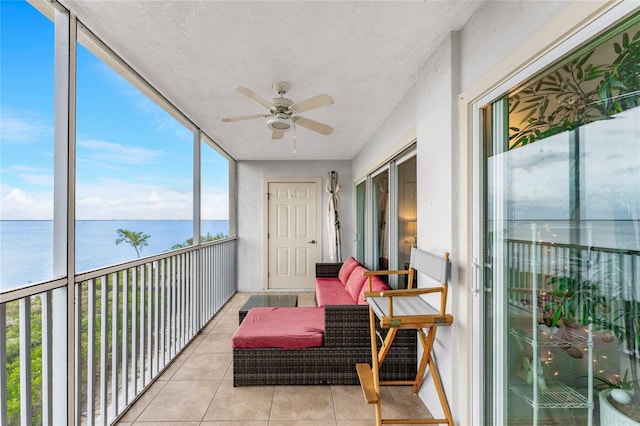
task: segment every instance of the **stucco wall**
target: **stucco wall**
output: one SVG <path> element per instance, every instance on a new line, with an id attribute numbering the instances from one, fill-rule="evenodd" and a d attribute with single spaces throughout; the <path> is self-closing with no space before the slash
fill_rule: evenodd
<path id="1" fill-rule="evenodd" d="M 484 4 L 470 19 L 461 31 L 461 55 L 462 64 L 460 80 L 463 91 L 472 84 L 480 77 L 488 73 L 496 64 L 519 48 L 523 41 L 531 37 L 543 27 L 548 21 L 570 5 L 570 1 L 491 1 Z"/>
<path id="2" fill-rule="evenodd" d="M 454 165 L 454 148 L 457 143 L 454 124 L 455 108 L 455 95 L 458 91 L 459 77 L 459 33 L 451 33 L 426 60 L 418 71 L 418 81 L 416 85 L 417 132 L 418 140 L 417 152 L 418 232 L 419 247 L 434 253 L 451 252 L 451 262 L 456 264 L 457 254 L 453 246 L 454 218 L 453 205 L 454 199 L 452 190 L 456 172 Z M 451 396 L 454 359 L 449 354 L 452 349 L 452 328 L 441 329 L 434 349 L 440 370 L 447 379 L 444 383 L 446 393 Z M 429 377 L 422 388 L 420 395 L 436 416 L 442 418 L 443 414 L 439 404 L 437 395 Z M 457 283 L 457 276 L 452 276 L 451 283 L 456 283 L 448 301 L 448 308 L 456 317 L 456 313 L 451 307 L 461 287 Z M 451 400 L 452 412 L 458 412 L 456 400 Z M 419 287 L 434 284 L 419 282 Z M 439 299 L 434 298 L 433 303 L 437 306 Z"/>
<path id="3" fill-rule="evenodd" d="M 341 213 L 343 218 L 341 222 L 342 248 L 342 259 L 352 255 L 352 246 L 353 230 L 351 218 L 352 176 L 350 161 L 239 161 L 237 167 L 238 207 L 238 290 L 243 292 L 252 291 L 263 291 L 265 284 L 263 280 L 263 263 L 264 249 L 263 244 L 264 228 L 263 224 L 264 206 L 263 182 L 266 177 L 321 177 L 323 182 L 322 193 L 321 217 L 323 237 L 322 260 L 329 261 L 327 225 L 325 215 L 328 196 L 324 188 L 327 175 L 332 170 L 337 172 L 341 186 L 339 195 L 342 202 Z"/>
<path id="4" fill-rule="evenodd" d="M 366 145 L 354 158 L 352 167 L 354 180 L 360 180 L 373 170 L 412 143 L 415 138 L 416 108 L 415 90 L 413 86 L 399 102 L 392 113 L 382 124 Z"/>

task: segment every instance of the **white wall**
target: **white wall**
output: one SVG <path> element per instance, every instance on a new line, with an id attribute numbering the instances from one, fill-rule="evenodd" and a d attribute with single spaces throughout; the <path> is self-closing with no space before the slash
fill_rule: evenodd
<path id="1" fill-rule="evenodd" d="M 415 93 L 413 86 L 399 102 L 392 113 L 383 123 L 364 148 L 354 157 L 352 167 L 354 180 L 360 180 L 373 170 L 388 160 L 409 145 L 415 140 L 415 122 L 416 124 Z"/>
<path id="2" fill-rule="evenodd" d="M 520 48 L 523 41 L 531 37 L 552 18 L 570 5 L 571 1 L 490 1 L 477 10 L 461 31 L 461 59 L 463 65 L 461 69 L 461 86 L 463 90 L 467 88 L 480 77 L 487 74 L 500 61 Z"/>
<path id="3" fill-rule="evenodd" d="M 341 185 L 339 195 L 342 202 L 341 211 L 341 234 L 343 238 L 342 251 L 343 259 L 352 255 L 353 244 L 351 242 L 353 231 L 351 218 L 352 176 L 350 161 L 239 161 L 237 166 L 238 238 L 238 290 L 242 292 L 263 291 L 265 284 L 263 280 L 263 258 L 264 254 L 263 239 L 264 234 L 263 219 L 263 203 L 264 199 L 263 188 L 264 179 L 268 177 L 321 177 L 323 182 L 322 206 L 321 207 L 323 234 L 322 261 L 329 261 L 327 225 L 325 214 L 328 196 L 323 186 L 330 171 L 336 171 Z"/>
<path id="4" fill-rule="evenodd" d="M 452 264 L 456 264 L 458 254 L 453 246 L 454 221 L 453 202 L 453 182 L 457 173 L 454 166 L 454 147 L 457 142 L 454 123 L 455 105 L 455 95 L 459 90 L 459 37 L 458 33 L 451 33 L 425 61 L 418 71 L 418 81 L 416 85 L 417 132 L 418 140 L 417 153 L 418 237 L 419 247 L 434 253 L 450 252 Z M 452 328 L 440 328 L 434 350 L 440 370 L 443 374 L 446 395 L 452 395 L 453 382 L 450 378 L 454 371 L 455 359 L 450 356 L 453 348 Z M 430 375 L 421 390 L 420 395 L 435 416 L 439 418 L 444 417 Z M 451 278 L 452 290 L 448 302 L 448 309 L 457 318 L 459 313 L 450 307 L 455 306 L 455 299 L 461 288 L 454 270 Z M 456 399 L 451 399 L 451 408 L 453 412 L 460 412 Z M 425 283 L 419 282 L 419 286 L 434 285 Z M 438 299 L 434 298 L 433 302 L 437 307 Z M 459 319 L 453 326 L 458 326 Z"/>

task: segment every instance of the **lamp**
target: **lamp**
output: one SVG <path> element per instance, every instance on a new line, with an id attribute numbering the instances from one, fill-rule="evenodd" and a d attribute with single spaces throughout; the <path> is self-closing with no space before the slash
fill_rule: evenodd
<path id="1" fill-rule="evenodd" d="M 407 224 L 407 231 L 406 229 L 407 235 L 414 237 L 413 238 L 413 245 L 417 247 L 417 221 L 408 221 Z"/>

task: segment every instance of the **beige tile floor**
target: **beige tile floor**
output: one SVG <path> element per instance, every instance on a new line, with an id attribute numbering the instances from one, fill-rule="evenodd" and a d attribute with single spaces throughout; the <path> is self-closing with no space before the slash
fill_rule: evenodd
<path id="1" fill-rule="evenodd" d="M 263 386 L 233 387 L 231 338 L 238 325 L 238 310 L 251 294 L 237 293 L 139 399 L 119 421 L 117 426 L 197 426 L 202 425 L 251 426 L 314 425 L 357 426 L 374 424 L 374 408 L 365 403 L 360 386 Z M 429 418 L 429 412 L 418 397 L 412 394 L 410 387 L 383 387 L 383 416 L 391 418 Z M 300 306 L 315 306 L 313 292 L 298 293 Z"/>

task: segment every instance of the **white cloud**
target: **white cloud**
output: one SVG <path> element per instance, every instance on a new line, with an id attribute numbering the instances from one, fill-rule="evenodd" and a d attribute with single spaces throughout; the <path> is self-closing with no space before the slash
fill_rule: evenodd
<path id="1" fill-rule="evenodd" d="M 78 141 L 78 146 L 87 149 L 88 153 L 85 157 L 102 163 L 139 164 L 144 164 L 149 163 L 158 157 L 163 155 L 163 151 L 132 146 L 128 146 L 117 143 L 87 139 Z"/>
<path id="2" fill-rule="evenodd" d="M 53 141 L 53 125 L 44 120 L 35 112 L 19 110 L 7 108 L 2 110 L 0 117 L 0 134 L 3 142 L 12 143 L 29 143 L 36 142 L 48 139 Z"/>
<path id="3" fill-rule="evenodd" d="M 51 220 L 53 217 L 53 193 L 49 191 L 37 192 L 34 191 L 28 192 L 22 189 L 10 186 L 3 183 L 0 187 L 0 218 L 3 220 Z"/>
<path id="4" fill-rule="evenodd" d="M 124 180 L 109 178 L 95 184 L 79 184 L 77 190 L 77 206 L 76 217 L 80 220 L 100 220 L 121 219 L 144 220 L 169 220 L 178 219 L 187 220 L 192 218 L 192 195 L 190 191 L 181 191 L 148 184 L 135 183 Z"/>
<path id="5" fill-rule="evenodd" d="M 226 188 L 222 188 L 213 186 L 206 186 L 201 189 L 202 193 L 201 214 L 203 220 L 227 220 L 229 217 L 229 195 Z"/>
<path id="6" fill-rule="evenodd" d="M 6 170 L 28 184 L 52 188 L 53 186 L 53 171 L 49 169 L 34 167 L 20 165 L 16 165 Z"/>
<path id="7" fill-rule="evenodd" d="M 78 220 L 107 220 L 120 219 L 143 220 L 190 220 L 192 216 L 192 195 L 190 191 L 182 191 L 146 184 L 133 183 L 118 179 L 109 179 L 96 184 L 78 184 L 76 215 Z M 51 220 L 53 216 L 53 191 L 29 191 L 2 183 L 0 193 L 0 219 L 5 220 Z M 203 188 L 202 220 L 228 220 L 228 193 L 223 189 L 211 186 Z"/>

